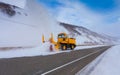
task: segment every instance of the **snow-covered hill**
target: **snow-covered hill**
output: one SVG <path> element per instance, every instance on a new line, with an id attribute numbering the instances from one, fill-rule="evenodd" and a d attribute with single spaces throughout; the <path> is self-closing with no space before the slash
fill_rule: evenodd
<path id="1" fill-rule="evenodd" d="M 118 40 L 114 40 L 116 39 L 109 36 L 100 34 L 99 34 L 90 30 L 86 28 L 81 26 L 77 26 L 65 23 L 60 23 L 61 26 L 68 30 L 69 34 L 72 36 L 76 37 L 78 45 L 81 44 L 89 45 L 96 44 L 94 45 L 99 44 L 112 44 L 116 42 Z"/>
<path id="2" fill-rule="evenodd" d="M 31 47 L 36 46 L 43 44 L 41 43 L 42 39 L 41 41 L 42 34 L 44 34 L 46 39 L 48 39 L 50 35 L 50 33 L 54 33 L 52 34 L 57 35 L 59 32 L 64 31 L 66 30 L 62 28 L 61 28 L 55 20 L 53 19 L 52 18 L 48 13 L 40 4 L 40 3 L 37 2 L 37 0 L 26 0 L 26 4 L 24 8 L 20 8 L 11 4 L 9 4 L 9 1 L 7 5 L 7 0 L 6 1 L 6 3 L 0 2 L 0 47 L 21 47 L 26 46 L 24 47 L 28 46 L 27 47 L 33 46 Z M 57 29 L 58 27 L 59 29 L 59 30 Z M 14 1 L 13 2 L 14 4 Z"/>

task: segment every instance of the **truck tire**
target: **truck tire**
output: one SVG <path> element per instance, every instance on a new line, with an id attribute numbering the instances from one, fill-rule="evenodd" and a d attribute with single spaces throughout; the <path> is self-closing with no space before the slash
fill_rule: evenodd
<path id="1" fill-rule="evenodd" d="M 63 50 L 67 50 L 67 45 L 63 44 L 61 46 L 62 51 Z"/>
<path id="2" fill-rule="evenodd" d="M 73 45 L 70 45 L 71 50 L 73 50 L 75 47 L 75 45 L 71 44 Z"/>

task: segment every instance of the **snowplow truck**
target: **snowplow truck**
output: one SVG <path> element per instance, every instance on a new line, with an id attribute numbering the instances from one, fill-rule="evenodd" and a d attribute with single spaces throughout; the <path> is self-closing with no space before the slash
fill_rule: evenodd
<path id="1" fill-rule="evenodd" d="M 69 38 L 67 34 L 65 33 L 60 33 L 59 35 L 58 33 L 58 38 L 56 46 L 57 44 L 58 46 L 58 48 L 64 50 L 70 49 L 73 50 L 76 46 L 76 39 L 74 38 Z"/>
<path id="2" fill-rule="evenodd" d="M 58 33 L 57 41 L 58 42 L 54 41 L 53 34 L 51 34 L 51 38 L 49 40 L 53 45 L 54 43 L 54 48 L 57 50 L 61 50 L 59 49 L 64 50 L 70 49 L 73 50 L 76 46 L 76 39 L 74 38 L 69 38 L 67 34 L 65 33 L 60 33 L 59 35 Z M 44 40 L 44 35 L 42 40 L 44 44 L 45 41 Z"/>

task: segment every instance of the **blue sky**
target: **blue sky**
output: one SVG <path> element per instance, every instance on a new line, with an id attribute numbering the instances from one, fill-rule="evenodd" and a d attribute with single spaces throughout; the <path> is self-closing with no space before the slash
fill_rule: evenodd
<path id="1" fill-rule="evenodd" d="M 73 24 L 83 26 L 95 31 L 102 33 L 108 34 L 114 36 L 119 36 L 120 38 L 120 33 L 119 35 L 120 29 L 119 31 L 120 25 L 119 26 L 120 22 L 120 14 L 119 16 L 120 10 L 119 11 L 120 7 L 120 1 L 118 0 L 39 0 L 39 3 L 43 5 L 49 12 L 50 13 L 59 21 Z"/>
<path id="2" fill-rule="evenodd" d="M 111 10 L 115 8 L 116 6 L 116 1 L 114 0 L 78 0 L 85 4 L 89 7 L 90 7 L 92 11 L 92 9 L 99 11 L 107 10 L 105 11 L 110 10 Z"/>
<path id="3" fill-rule="evenodd" d="M 104 9 L 106 11 L 113 10 L 115 8 L 116 8 L 117 5 L 116 0 L 66 0 L 67 1 L 74 2 L 83 3 L 84 4 L 89 8 L 94 11 L 101 11 L 101 13 Z M 53 9 L 61 6 L 64 6 L 64 4 L 60 2 L 60 0 L 39 0 L 40 4 L 41 3 L 52 10 L 55 10 Z M 61 0 L 63 1 L 65 1 L 65 0 Z"/>
<path id="4" fill-rule="evenodd" d="M 62 5 L 62 3 L 61 3 L 57 0 L 39 0 L 40 2 L 41 3 L 48 7 L 49 8 L 51 8 L 52 9 Z"/>

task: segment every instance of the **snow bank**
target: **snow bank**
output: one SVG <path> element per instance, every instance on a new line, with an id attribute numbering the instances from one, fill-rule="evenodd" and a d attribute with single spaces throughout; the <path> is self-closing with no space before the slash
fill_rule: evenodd
<path id="1" fill-rule="evenodd" d="M 10 58 L 23 57 L 31 57 L 35 56 L 48 55 L 59 53 L 66 52 L 71 52 L 72 50 L 61 51 L 60 49 L 60 51 L 56 51 L 53 47 L 53 51 L 50 51 L 50 45 L 53 45 L 51 43 L 47 42 L 42 45 L 37 47 L 31 48 L 26 48 L 22 49 L 21 47 L 21 49 L 17 49 L 5 50 L 0 50 L 0 58 Z M 76 47 L 75 50 L 81 50 L 90 48 L 99 47 L 102 45 L 97 46 L 99 45 L 96 46 L 84 46 Z"/>
<path id="2" fill-rule="evenodd" d="M 90 46 L 78 46 L 74 49 L 76 50 L 83 49 L 92 48 L 99 47 L 108 46 L 106 45 L 92 45 Z"/>
<path id="3" fill-rule="evenodd" d="M 118 46 L 115 46 L 106 51 L 105 53 L 100 56 L 95 60 L 87 66 L 81 71 L 76 75 L 114 75 L 112 74 L 117 75 L 119 75 L 120 73 L 120 57 L 119 59 L 120 55 L 120 45 L 116 45 Z"/>
<path id="4" fill-rule="evenodd" d="M 2 50 L 0 52 L 0 58 L 9 58 L 22 57 L 26 57 L 35 56 L 44 55 L 48 55 L 57 53 L 59 52 L 55 51 L 51 52 L 49 48 L 51 44 L 48 42 L 46 43 L 45 43 L 41 46 L 36 47 L 32 48 L 19 49 L 13 50 L 12 49 L 7 51 L 6 49 L 6 51 Z"/>

